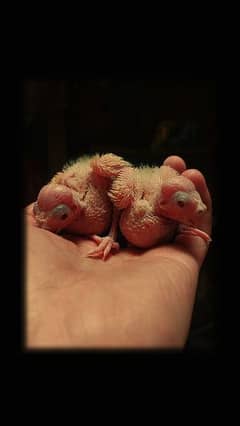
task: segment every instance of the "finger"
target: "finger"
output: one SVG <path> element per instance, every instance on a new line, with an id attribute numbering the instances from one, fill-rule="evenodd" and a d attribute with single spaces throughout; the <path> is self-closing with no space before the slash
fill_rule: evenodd
<path id="1" fill-rule="evenodd" d="M 34 203 L 32 203 L 30 204 L 24 208 L 24 212 L 27 216 L 28 215 L 32 216 L 33 214 L 33 209 Z"/>
<path id="2" fill-rule="evenodd" d="M 163 163 L 163 165 L 166 165 L 171 167 L 177 171 L 181 174 L 182 173 L 186 170 L 186 164 L 184 160 L 181 157 L 174 155 L 167 157 Z"/>
<path id="3" fill-rule="evenodd" d="M 194 184 L 201 197 L 203 202 L 205 203 L 207 207 L 207 211 L 199 220 L 199 227 L 210 235 L 211 234 L 212 224 L 212 202 L 210 193 L 207 186 L 206 181 L 203 175 L 199 170 L 195 169 L 189 169 L 183 172 L 183 176 L 184 176 L 191 180 Z"/>
<path id="4" fill-rule="evenodd" d="M 34 203 L 31 203 L 31 204 L 26 207 L 25 206 L 24 212 L 25 220 L 26 218 L 27 222 L 34 226 L 38 227 L 38 226 L 34 217 L 33 213 L 33 209 Z"/>

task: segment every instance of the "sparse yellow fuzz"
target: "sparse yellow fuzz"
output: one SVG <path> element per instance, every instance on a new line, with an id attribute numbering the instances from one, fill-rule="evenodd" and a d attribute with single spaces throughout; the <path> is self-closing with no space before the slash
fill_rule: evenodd
<path id="1" fill-rule="evenodd" d="M 121 157 L 111 153 L 109 154 L 105 154 L 101 156 L 98 154 L 91 159 L 90 163 L 91 167 L 96 173 L 97 174 L 101 176 L 113 178 L 117 176 L 118 176 L 119 172 L 125 167 L 130 167 L 131 165 Z"/>

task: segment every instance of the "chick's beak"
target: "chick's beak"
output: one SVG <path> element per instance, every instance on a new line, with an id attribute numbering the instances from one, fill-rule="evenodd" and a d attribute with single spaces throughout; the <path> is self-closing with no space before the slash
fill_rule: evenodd
<path id="1" fill-rule="evenodd" d="M 39 227 L 43 228 L 45 229 L 47 218 L 46 214 L 44 212 L 40 211 L 39 207 L 37 202 L 35 202 L 33 206 L 33 214 L 36 221 Z"/>
<path id="2" fill-rule="evenodd" d="M 204 215 L 202 214 L 206 213 L 207 209 L 207 207 L 201 200 L 198 204 L 196 211 L 198 215 Z"/>

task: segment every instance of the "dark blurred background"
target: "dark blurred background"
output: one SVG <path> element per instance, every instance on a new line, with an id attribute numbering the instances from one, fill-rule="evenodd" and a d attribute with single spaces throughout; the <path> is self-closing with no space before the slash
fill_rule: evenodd
<path id="1" fill-rule="evenodd" d="M 213 241 L 199 278 L 198 290 L 187 347 L 190 350 L 213 352 L 217 349 L 219 337 L 218 322 L 218 286 L 217 261 L 219 253 L 218 242 L 218 207 L 219 203 L 217 161 L 216 80 L 181 78 L 176 79 L 170 78 L 90 78 L 83 77 L 64 80 L 28 79 L 24 80 L 24 112 L 23 116 L 24 134 L 24 153 L 23 157 L 24 187 L 22 203 L 23 207 L 35 200 L 40 189 L 56 172 L 61 170 L 65 162 L 84 154 L 113 152 L 137 165 L 142 162 L 158 166 L 169 155 L 174 154 L 182 156 L 186 161 L 188 168 L 199 168 L 205 176 L 212 195 L 214 208 Z"/>

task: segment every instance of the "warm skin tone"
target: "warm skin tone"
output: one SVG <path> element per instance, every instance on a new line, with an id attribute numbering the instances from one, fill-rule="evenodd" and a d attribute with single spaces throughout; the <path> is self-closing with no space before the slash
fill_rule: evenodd
<path id="1" fill-rule="evenodd" d="M 87 257 L 87 253 L 97 245 L 93 241 L 75 236 L 63 237 L 37 227 L 32 214 L 32 204 L 26 208 L 26 348 L 33 348 L 137 348 L 184 348 L 190 325 L 200 269 L 208 250 L 207 244 L 201 237 L 188 235 L 178 235 L 172 244 L 161 246 L 146 250 L 128 248 L 111 255 L 106 261 Z M 164 162 L 192 180 L 208 209 L 208 213 L 202 218 L 199 228 L 211 235 L 211 198 L 204 177 L 199 171 L 187 169 L 184 160 L 179 157 L 170 156 Z"/>

